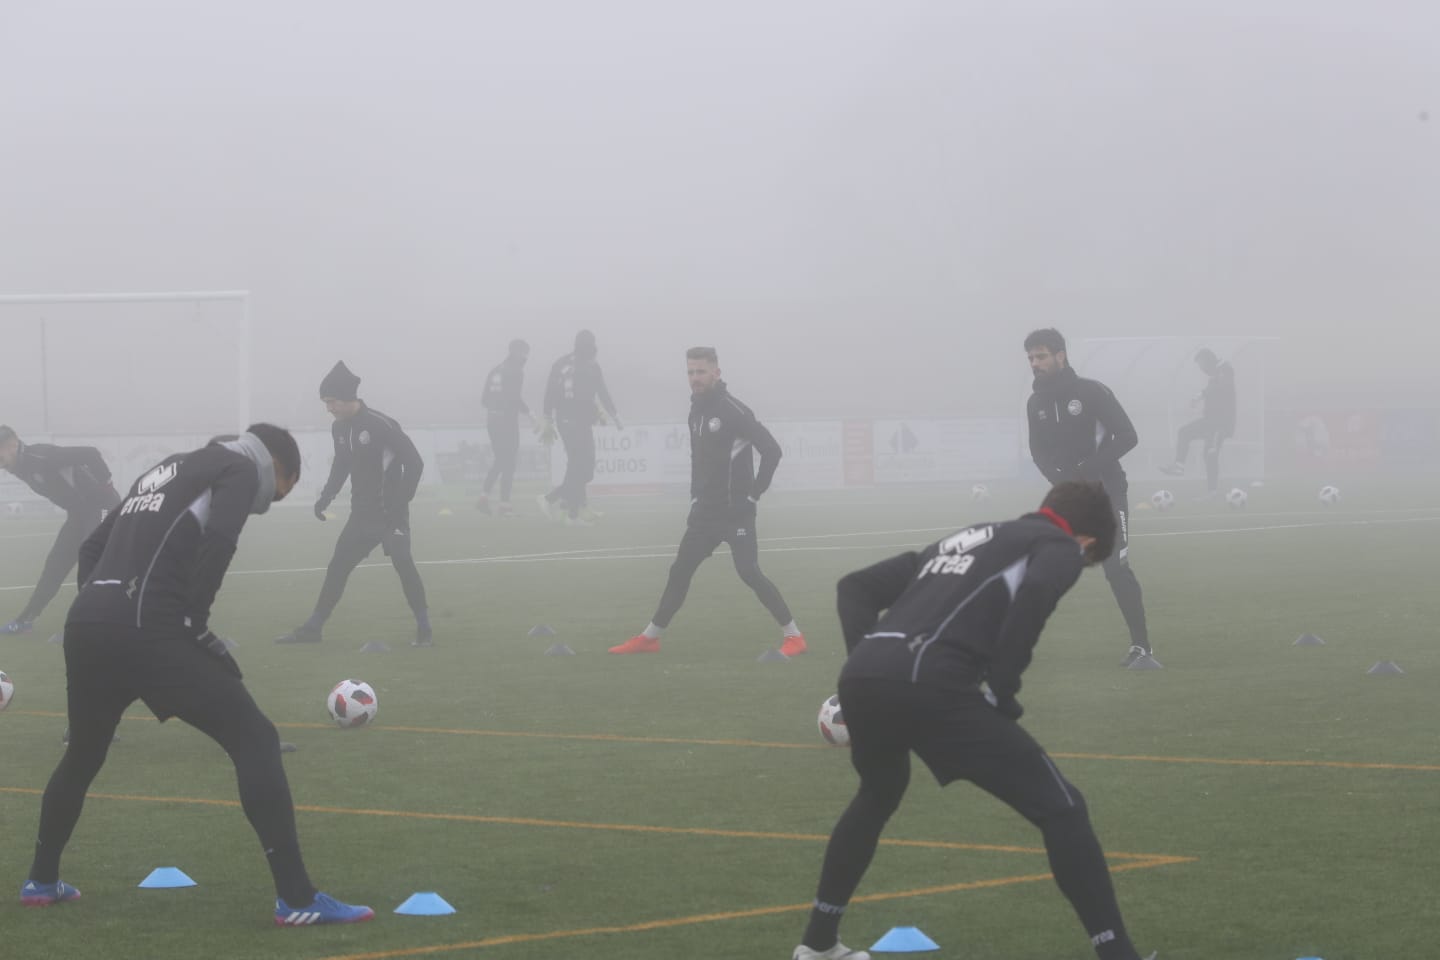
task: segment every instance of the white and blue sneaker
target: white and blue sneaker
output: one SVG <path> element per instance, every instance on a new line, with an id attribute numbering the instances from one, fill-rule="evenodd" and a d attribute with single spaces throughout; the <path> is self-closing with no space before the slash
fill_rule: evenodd
<path id="1" fill-rule="evenodd" d="M 21 906 L 32 907 L 41 907 L 80 898 L 81 894 L 79 890 L 61 880 L 54 883 L 42 884 L 28 879 L 22 886 L 20 896 Z"/>
<path id="2" fill-rule="evenodd" d="M 9 635 L 27 634 L 32 632 L 34 628 L 33 621 L 21 620 L 17 619 L 0 626 L 0 634 Z"/>
<path id="3" fill-rule="evenodd" d="M 824 951 L 818 951 L 802 944 L 797 946 L 792 955 L 792 960 L 871 960 L 871 956 L 867 951 L 849 949 L 843 943 L 837 942 L 834 946 Z"/>
<path id="4" fill-rule="evenodd" d="M 304 926 L 308 925 L 354 923 L 368 921 L 374 917 L 374 910 L 368 906 L 349 905 L 338 901 L 326 894 L 317 892 L 313 901 L 304 907 L 293 908 L 277 897 L 274 919 L 277 926 Z"/>

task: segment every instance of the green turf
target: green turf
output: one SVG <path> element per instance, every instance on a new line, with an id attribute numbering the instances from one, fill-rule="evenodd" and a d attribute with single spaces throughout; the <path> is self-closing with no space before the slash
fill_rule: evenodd
<path id="1" fill-rule="evenodd" d="M 77 904 L 30 912 L 0 900 L 5 955 L 176 958 L 327 958 L 494 940 L 421 957 L 784 958 L 799 937 L 828 831 L 854 786 L 845 751 L 821 746 L 813 719 L 843 660 L 833 614 L 833 582 L 846 571 L 939 535 L 912 531 L 974 519 L 977 509 L 936 489 L 773 495 L 761 515 L 762 563 L 793 605 L 814 652 L 789 663 L 756 663 L 778 632 L 720 554 L 703 568 L 658 657 L 606 657 L 604 648 L 635 633 L 652 612 L 683 522 L 683 500 L 611 500 L 594 530 L 547 525 L 523 496 L 521 516 L 500 521 L 432 495 L 414 510 L 418 557 L 443 560 L 594 550 L 561 558 L 424 565 L 438 639 L 433 650 L 410 649 L 411 622 L 389 568 L 361 568 L 319 648 L 276 647 L 269 641 L 308 614 L 322 574 L 244 572 L 323 567 L 340 528 L 287 509 L 251 523 L 213 621 L 236 640 L 251 691 L 299 750 L 288 761 L 304 847 L 320 887 L 380 911 L 377 922 L 346 929 L 275 930 L 269 923 L 269 879 L 222 752 L 193 730 L 132 711 L 93 791 L 131 799 L 92 798 L 64 860 L 63 876 L 85 892 Z M 1437 764 L 1433 541 L 1440 513 L 1422 491 L 1350 486 L 1343 506 L 1321 511 L 1308 490 L 1257 489 L 1246 513 L 1184 503 L 1168 514 L 1137 513 L 1134 552 L 1163 672 L 1121 671 L 1122 625 L 1101 573 L 1090 572 L 1057 612 L 1025 680 L 1026 724 L 1087 796 L 1098 831 L 1117 868 L 1116 887 L 1137 943 L 1169 960 L 1385 959 L 1425 954 L 1440 874 L 1440 769 L 1404 769 Z M 920 925 L 955 960 L 1081 960 L 1093 954 L 1052 882 L 1035 830 L 968 785 L 941 791 L 919 769 L 887 837 L 935 844 L 882 846 L 861 895 L 970 884 L 973 888 L 856 903 L 842 929 L 851 946 L 867 946 L 893 925 Z M 32 636 L 0 639 L 0 665 L 18 685 L 17 699 L 0 718 L 0 881 L 24 879 L 42 789 L 60 750 L 64 682 L 60 647 L 43 642 L 64 619 L 57 600 Z M 382 702 L 376 727 L 346 732 L 327 726 L 322 697 L 345 676 L 372 682 Z M 0 539 L 0 587 L 31 582 L 49 540 Z M 460 912 L 435 919 L 392 916 L 393 907 L 417 890 L 440 891 Z M 175 892 L 135 889 L 152 867 L 182 867 L 200 886 Z M 546 623 L 579 655 L 547 658 L 528 628 Z M 10 520 L 0 537 L 54 530 L 52 520 Z M 1364 675 L 1376 660 L 1396 659 L 1408 673 L 1395 679 Z M 1022 503 L 1003 495 L 978 512 L 1011 515 Z M 367 640 L 389 641 L 390 655 L 359 655 Z M 1292 647 L 1309 630 L 1326 638 L 1325 647 Z M 18 609 L 24 591 L 3 591 L 0 602 Z M 1281 763 L 1183 763 L 1182 758 Z M 1146 855 L 1187 860 L 1147 865 Z"/>

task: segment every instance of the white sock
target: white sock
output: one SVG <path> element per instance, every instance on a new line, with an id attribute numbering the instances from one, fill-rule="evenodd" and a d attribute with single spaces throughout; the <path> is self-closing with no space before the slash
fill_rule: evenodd
<path id="1" fill-rule="evenodd" d="M 782 633 L 783 637 L 802 635 L 801 631 L 796 622 L 793 620 L 782 627 Z"/>
<path id="2" fill-rule="evenodd" d="M 659 627 L 651 621 L 642 632 L 642 636 L 653 640 L 657 640 L 661 638 L 663 632 L 663 628 Z"/>

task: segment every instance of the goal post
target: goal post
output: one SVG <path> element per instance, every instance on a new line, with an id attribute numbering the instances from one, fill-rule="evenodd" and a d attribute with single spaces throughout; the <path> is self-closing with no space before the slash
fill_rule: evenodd
<path id="1" fill-rule="evenodd" d="M 242 290 L 64 294 L 0 294 L 0 342 L 9 361 L 0 379 L 0 419 L 21 431 L 48 436 L 159 433 L 213 433 L 241 429 L 251 421 L 251 343 L 249 291 Z"/>
<path id="2" fill-rule="evenodd" d="M 1198 398 L 1208 379 L 1193 360 L 1200 350 L 1209 349 L 1234 368 L 1236 387 L 1236 432 L 1221 446 L 1221 476 L 1233 482 L 1261 480 L 1265 477 L 1266 363 L 1270 348 L 1279 338 L 1237 335 L 1098 338 L 1075 341 L 1067 355 L 1079 376 L 1097 380 L 1111 389 L 1133 422 L 1139 436 L 1138 448 L 1125 458 L 1125 469 L 1133 479 L 1154 480 L 1163 476 L 1157 468 L 1174 460 L 1178 429 L 1201 414 Z M 1189 452 L 1187 476 L 1204 477 L 1202 453 L 1197 442 Z"/>

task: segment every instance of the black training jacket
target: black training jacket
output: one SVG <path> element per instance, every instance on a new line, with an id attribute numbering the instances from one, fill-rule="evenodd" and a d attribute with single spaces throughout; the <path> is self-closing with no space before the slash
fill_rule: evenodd
<path id="1" fill-rule="evenodd" d="M 396 421 L 361 403 L 360 412 L 348 419 L 335 421 L 332 427 L 334 458 L 329 476 L 321 493 L 321 501 L 328 502 L 334 499 L 348 478 L 351 485 L 351 513 L 366 516 L 391 515 L 405 510 L 415 494 L 423 471 L 423 461 L 413 442 Z"/>
<path id="2" fill-rule="evenodd" d="M 1125 484 L 1125 474 L 1118 460 L 1137 445 L 1138 437 L 1132 422 L 1112 392 L 1098 381 L 1078 377 L 1072 368 L 1068 367 L 1049 377 L 1037 378 L 1027 406 L 1030 451 L 1035 464 L 1052 484 L 1067 480 L 1101 480 L 1111 492 Z"/>
<path id="3" fill-rule="evenodd" d="M 37 493 L 67 512 L 87 510 L 100 511 L 115 506 L 116 494 L 111 484 L 111 473 L 99 451 L 93 447 L 22 443 L 18 448 L 17 459 L 9 471 Z"/>
<path id="4" fill-rule="evenodd" d="M 849 656 L 840 674 L 842 679 L 897 679 L 954 690 L 972 690 L 983 680 L 997 696 L 1015 695 L 1047 618 L 1081 573 L 1085 562 L 1078 542 L 1047 516 L 1032 513 L 1014 521 L 975 524 L 916 552 L 908 552 L 847 575 L 838 584 L 839 615 Z"/>
<path id="5" fill-rule="evenodd" d="M 692 396 L 689 420 L 692 467 L 691 497 L 700 514 L 728 511 L 730 516 L 737 512 L 753 511 L 755 502 L 769 488 L 782 454 L 781 447 L 769 430 L 758 421 L 751 409 L 729 394 L 724 382 L 718 382 L 711 390 Z M 760 457 L 757 473 L 754 457 L 756 451 Z"/>
<path id="6" fill-rule="evenodd" d="M 196 637 L 206 632 L 211 607 L 251 509 L 260 484 L 256 464 L 246 456 L 217 444 L 172 456 L 147 471 L 81 546 L 78 568 L 79 594 L 69 610 L 68 623 L 118 623 L 160 634 L 185 631 Z"/>

